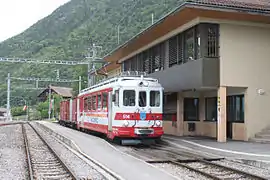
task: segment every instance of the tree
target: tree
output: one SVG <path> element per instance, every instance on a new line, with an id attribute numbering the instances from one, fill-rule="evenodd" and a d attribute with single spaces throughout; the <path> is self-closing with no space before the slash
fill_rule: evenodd
<path id="1" fill-rule="evenodd" d="M 49 105 L 49 101 L 47 100 L 44 102 L 40 102 L 37 106 L 37 111 L 39 111 L 41 119 L 49 118 L 48 117 Z"/>

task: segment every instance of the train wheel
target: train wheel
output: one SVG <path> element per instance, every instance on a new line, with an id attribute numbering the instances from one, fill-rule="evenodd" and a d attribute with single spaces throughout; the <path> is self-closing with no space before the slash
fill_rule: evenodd
<path id="1" fill-rule="evenodd" d="M 155 140 L 156 145 L 157 144 L 161 144 L 162 142 L 161 137 L 160 137 L 156 139 Z"/>
<path id="2" fill-rule="evenodd" d="M 122 145 L 122 140 L 120 138 L 116 137 L 112 140 L 113 142 L 114 143 L 118 145 Z"/>

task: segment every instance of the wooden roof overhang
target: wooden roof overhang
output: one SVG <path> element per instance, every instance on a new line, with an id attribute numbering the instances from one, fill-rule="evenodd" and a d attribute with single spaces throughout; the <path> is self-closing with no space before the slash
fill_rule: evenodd
<path id="1" fill-rule="evenodd" d="M 100 68 L 96 71 L 95 71 L 90 74 L 92 74 L 106 75 L 104 76 L 108 75 L 106 73 L 111 71 L 115 69 L 120 67 L 120 64 L 116 62 L 110 62 L 106 64 Z"/>
<path id="2" fill-rule="evenodd" d="M 145 30 L 138 34 L 122 45 L 118 47 L 110 53 L 104 57 L 105 61 L 112 63 L 107 66 L 108 69 L 112 69 L 118 64 L 120 60 L 126 57 L 132 53 L 160 38 L 183 25 L 198 17 L 216 19 L 238 21 L 247 21 L 257 23 L 263 23 L 270 24 L 270 11 L 266 11 L 261 12 L 258 10 L 256 11 L 246 10 L 243 8 L 237 8 L 219 7 L 211 5 L 184 4 L 180 7 L 169 14 Z"/>

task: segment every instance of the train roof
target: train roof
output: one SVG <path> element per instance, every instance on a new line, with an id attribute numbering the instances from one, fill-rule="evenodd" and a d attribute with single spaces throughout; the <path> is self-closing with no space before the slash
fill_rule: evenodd
<path id="1" fill-rule="evenodd" d="M 89 93 L 102 90 L 102 89 L 111 88 L 119 86 L 125 86 L 127 87 L 134 86 L 134 82 L 136 84 L 142 81 L 142 80 L 148 82 L 150 88 L 151 87 L 161 87 L 161 85 L 158 81 L 158 80 L 154 78 L 148 77 L 146 73 L 134 72 L 122 72 L 121 74 L 115 77 L 110 78 L 102 81 L 97 84 L 85 89 L 80 92 L 78 96 L 82 96 L 88 93 Z"/>

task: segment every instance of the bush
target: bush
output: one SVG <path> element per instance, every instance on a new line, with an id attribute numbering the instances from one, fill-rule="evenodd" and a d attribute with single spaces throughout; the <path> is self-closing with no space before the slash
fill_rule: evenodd
<path id="1" fill-rule="evenodd" d="M 26 115 L 27 114 L 27 110 L 24 111 L 23 108 L 25 107 L 21 106 L 19 107 L 13 107 L 11 110 L 12 117 L 13 116 L 19 116 Z"/>

